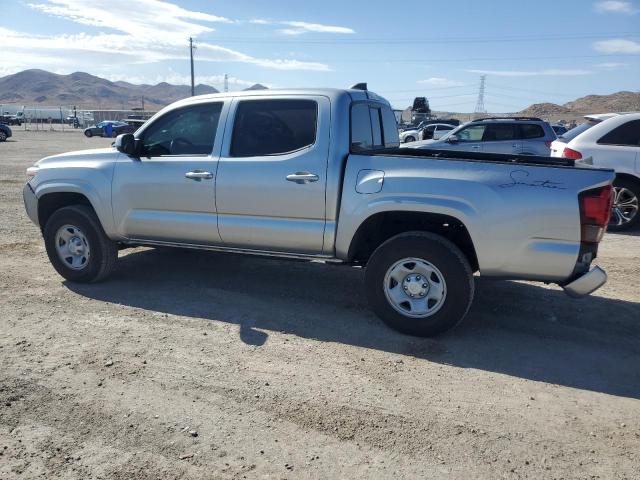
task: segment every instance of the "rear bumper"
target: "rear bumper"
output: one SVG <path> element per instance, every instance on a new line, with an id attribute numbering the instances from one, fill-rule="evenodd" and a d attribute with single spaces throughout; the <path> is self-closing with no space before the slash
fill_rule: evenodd
<path id="1" fill-rule="evenodd" d="M 598 266 L 596 266 L 589 271 L 585 273 L 568 284 L 563 286 L 564 291 L 570 296 L 576 298 L 588 295 L 596 290 L 606 283 L 607 279 L 607 275 L 605 271 Z"/>
<path id="2" fill-rule="evenodd" d="M 39 225 L 38 218 L 38 200 L 29 183 L 26 183 L 23 189 L 23 198 L 25 207 L 27 214 L 33 223 L 37 226 Z"/>

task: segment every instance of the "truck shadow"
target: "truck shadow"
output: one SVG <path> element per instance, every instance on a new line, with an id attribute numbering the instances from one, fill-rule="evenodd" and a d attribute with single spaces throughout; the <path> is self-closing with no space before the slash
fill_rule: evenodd
<path id="1" fill-rule="evenodd" d="M 315 263 L 282 261 L 262 258 L 205 252 L 138 249 L 121 256 L 114 277 L 106 283 L 92 285 L 65 283 L 69 289 L 89 298 L 160 312 L 239 324 L 241 341 L 255 345 L 268 345 L 268 331 L 280 331 L 320 341 L 337 342 L 410 356 L 463 368 L 473 368 L 582 389 L 640 399 L 640 304 L 594 296 L 581 300 L 571 299 L 561 291 L 521 282 L 476 280 L 476 299 L 467 319 L 454 331 L 434 339 L 423 339 L 401 335 L 387 328 L 367 308 L 362 285 L 363 270 Z"/>

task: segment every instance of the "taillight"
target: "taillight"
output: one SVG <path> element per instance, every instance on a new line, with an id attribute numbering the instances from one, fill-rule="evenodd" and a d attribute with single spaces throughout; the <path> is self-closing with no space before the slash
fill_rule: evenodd
<path id="1" fill-rule="evenodd" d="M 562 156 L 565 158 L 571 159 L 578 160 L 582 158 L 582 154 L 578 151 L 572 149 L 568 147 L 565 147 Z"/>
<path id="2" fill-rule="evenodd" d="M 581 222 L 581 242 L 598 243 L 602 238 L 610 219 L 613 200 L 613 191 L 611 185 L 596 189 L 590 190 L 580 193 L 579 198 Z"/>

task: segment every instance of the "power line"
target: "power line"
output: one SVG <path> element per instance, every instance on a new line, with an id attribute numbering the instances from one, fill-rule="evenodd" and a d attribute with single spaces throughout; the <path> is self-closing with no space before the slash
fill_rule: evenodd
<path id="1" fill-rule="evenodd" d="M 614 37 L 619 38 L 633 38 L 640 37 L 640 33 L 634 32 L 624 33 L 615 32 L 611 33 L 589 34 L 559 34 L 541 35 L 485 36 L 466 37 L 460 36 L 440 37 L 397 38 L 371 37 L 367 38 L 317 39 L 311 40 L 297 39 L 275 39 L 271 37 L 224 37 L 224 42 L 230 43 L 289 44 L 324 45 L 328 44 L 355 45 L 372 44 L 376 45 L 385 44 L 447 44 L 456 43 L 460 44 L 471 43 L 535 42 L 548 41 L 593 39 Z"/>

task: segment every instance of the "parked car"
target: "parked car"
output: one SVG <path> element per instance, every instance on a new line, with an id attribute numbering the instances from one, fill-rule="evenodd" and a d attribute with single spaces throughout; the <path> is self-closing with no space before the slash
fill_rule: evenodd
<path id="1" fill-rule="evenodd" d="M 135 131 L 135 127 L 127 123 L 120 121 L 112 121 L 110 120 L 101 122 L 94 126 L 86 128 L 83 133 L 88 137 L 97 136 L 105 136 L 105 128 L 108 123 L 112 125 L 113 132 L 112 136 L 115 137 L 120 134 L 125 133 L 130 133 Z"/>
<path id="2" fill-rule="evenodd" d="M 415 142 L 405 146 L 408 148 L 418 148 L 514 154 L 549 156 L 550 146 L 556 136 L 549 124 L 541 119 L 533 117 L 511 117 L 509 118 L 482 118 L 467 123 L 447 133 L 438 140 L 428 140 Z"/>
<path id="3" fill-rule="evenodd" d="M 447 132 L 455 128 L 454 125 L 443 123 L 437 123 L 430 120 L 428 121 L 423 121 L 415 128 L 406 130 L 400 133 L 399 137 L 401 143 L 408 143 L 420 140 L 432 139 L 438 139 Z"/>
<path id="4" fill-rule="evenodd" d="M 9 126 L 4 124 L 0 123 L 0 142 L 4 142 L 5 141 L 12 136 L 12 131 Z"/>
<path id="5" fill-rule="evenodd" d="M 551 127 L 556 135 L 557 136 L 559 136 L 567 132 L 568 130 L 564 125 L 558 124 L 551 124 Z"/>
<path id="6" fill-rule="evenodd" d="M 2 115 L 0 115 L 0 123 L 8 125 L 21 126 L 23 121 L 23 113 L 19 112 L 13 115 L 6 112 Z"/>
<path id="7" fill-rule="evenodd" d="M 589 294 L 607 281 L 604 270 L 592 266 L 611 211 L 611 170 L 574 165 L 574 160 L 545 157 L 399 148 L 395 118 L 388 102 L 362 86 L 357 89 L 244 91 L 191 97 L 167 106 L 134 134 L 118 135 L 113 147 L 45 157 L 27 170 L 30 179 L 23 189 L 26 212 L 43 233 L 48 258 L 60 275 L 72 282 L 95 282 L 105 279 L 115 267 L 119 248 L 137 245 L 181 247 L 366 266 L 364 277 L 367 298 L 374 312 L 390 326 L 408 334 L 431 336 L 454 327 L 467 314 L 474 295 L 474 271 L 484 276 L 558 283 L 570 296 Z"/>
<path id="8" fill-rule="evenodd" d="M 619 113 L 606 113 L 602 114 L 593 114 L 584 116 L 585 122 L 569 130 L 563 134 L 558 135 L 557 139 L 552 142 L 550 149 L 551 156 L 558 157 L 562 157 L 562 153 L 567 143 L 568 143 L 582 133 L 605 120 L 620 115 Z"/>
<path id="9" fill-rule="evenodd" d="M 555 157 L 562 157 L 577 160 L 583 160 L 594 166 L 614 169 L 616 173 L 614 184 L 614 201 L 609 230 L 625 230 L 637 225 L 640 220 L 639 208 L 640 204 L 640 113 L 615 115 L 586 130 L 565 144 L 559 156 L 560 148 L 551 153 Z"/>

